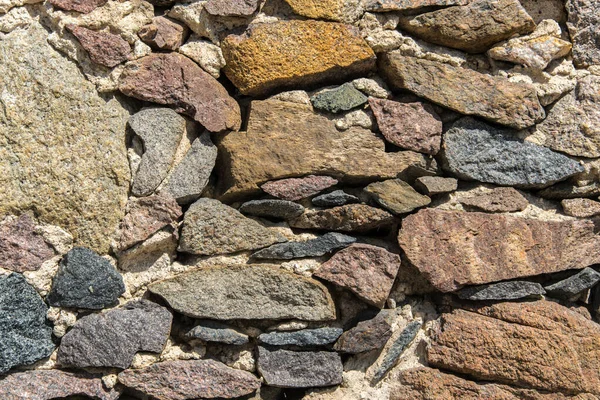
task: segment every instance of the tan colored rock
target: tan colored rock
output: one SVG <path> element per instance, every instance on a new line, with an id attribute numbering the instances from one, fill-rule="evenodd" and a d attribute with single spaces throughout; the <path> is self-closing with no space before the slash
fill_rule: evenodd
<path id="1" fill-rule="evenodd" d="M 390 85 L 399 89 L 407 89 L 424 98 L 463 114 L 478 116 L 500 124 L 519 129 L 529 127 L 544 119 L 545 111 L 539 102 L 535 88 L 531 85 L 513 83 L 504 78 L 483 74 L 470 69 L 455 67 L 447 64 L 429 60 L 403 56 L 399 51 L 384 54 L 380 61 L 380 68 Z"/>
<path id="2" fill-rule="evenodd" d="M 414 184 L 415 188 L 422 193 L 429 196 L 453 192 L 458 189 L 458 183 L 457 179 L 453 178 L 440 177 L 436 176 L 426 176 L 417 178 Z"/>
<path id="3" fill-rule="evenodd" d="M 353 75 L 365 74 L 375 67 L 375 55 L 360 36 L 356 28 L 342 24 L 317 21 L 301 21 L 295 20 L 251 25 L 243 35 L 230 35 L 222 41 L 222 51 L 227 63 L 224 69 L 225 74 L 243 94 L 256 96 L 287 87 L 307 86 L 330 81 L 340 81 Z"/>
<path id="4" fill-rule="evenodd" d="M 577 198 L 573 199 L 565 199 L 561 201 L 561 204 L 565 213 L 565 214 L 576 217 L 585 218 L 593 217 L 599 215 L 600 215 L 600 202 L 594 200 L 583 198 Z"/>
<path id="5" fill-rule="evenodd" d="M 500 188 L 495 188 L 489 192 L 459 199 L 459 202 L 464 206 L 487 212 L 497 213 L 522 211 L 530 204 L 525 197 L 515 189 L 510 187 L 502 187 Z"/>
<path id="6" fill-rule="evenodd" d="M 213 44 L 207 40 L 203 40 L 196 36 L 192 36 L 183 46 L 179 47 L 178 51 L 182 54 L 188 57 L 197 63 L 203 69 L 215 78 L 219 78 L 221 70 L 226 64 L 220 47 Z"/>
<path id="7" fill-rule="evenodd" d="M 224 17 L 247 17 L 252 15 L 258 8 L 259 0 L 208 0 L 204 7 L 207 12 L 212 15 Z"/>
<path id="8" fill-rule="evenodd" d="M 392 213 L 398 215 L 408 213 L 418 208 L 426 206 L 432 201 L 428 196 L 420 194 L 407 183 L 399 179 L 393 179 L 380 182 L 376 182 L 369 185 L 363 190 L 378 204 Z"/>
<path id="9" fill-rule="evenodd" d="M 351 23 L 359 19 L 364 11 L 361 0 L 285 0 L 296 14 L 309 18 Z"/>
<path id="10" fill-rule="evenodd" d="M 423 155 L 411 151 L 386 153 L 384 142 L 371 132 L 360 128 L 351 128 L 345 132 L 339 132 L 331 121 L 325 117 L 313 112 L 311 106 L 278 101 L 253 101 L 251 107 L 247 132 L 233 132 L 224 137 L 219 146 L 220 158 L 220 191 L 224 200 L 258 192 L 261 184 L 268 181 L 284 178 L 314 174 L 328 174 L 345 183 L 357 183 L 395 177 L 409 172 L 410 167 L 421 170 L 436 169 L 435 165 L 430 166 Z"/>
<path id="11" fill-rule="evenodd" d="M 463 286 L 487 283 L 572 269 L 580 269 L 599 262 L 600 237 L 594 233 L 593 221 L 545 221 L 505 215 L 430 209 L 426 209 L 404 218 L 398 238 L 399 243 L 409 261 L 439 290 L 445 292 L 455 291 Z"/>
<path id="12" fill-rule="evenodd" d="M 307 210 L 300 216 L 294 219 L 288 221 L 290 227 L 306 229 L 312 229 L 349 232 L 364 232 L 391 225 L 394 221 L 393 215 L 380 209 L 361 204 L 350 204 L 328 209 L 316 210 Z"/>
<path id="13" fill-rule="evenodd" d="M 469 3 L 469 0 L 367 0 L 365 6 L 368 11 L 375 12 L 405 11 L 422 9 L 430 7 L 441 7 L 448 6 L 465 5 Z"/>

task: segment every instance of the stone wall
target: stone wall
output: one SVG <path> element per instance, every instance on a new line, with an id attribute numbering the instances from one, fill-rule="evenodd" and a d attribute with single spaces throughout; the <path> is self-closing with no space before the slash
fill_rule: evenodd
<path id="1" fill-rule="evenodd" d="M 203 0 L 0 0 L 0 400 L 113 399 L 187 400 L 216 398 L 333 400 L 600 399 L 600 162 L 600 3 L 595 0 Z"/>

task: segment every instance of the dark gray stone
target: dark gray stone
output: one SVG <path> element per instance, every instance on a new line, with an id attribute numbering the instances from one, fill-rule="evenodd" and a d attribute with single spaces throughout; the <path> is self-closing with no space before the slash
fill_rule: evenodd
<path id="1" fill-rule="evenodd" d="M 125 369 L 129 367 L 136 353 L 140 351 L 159 353 L 163 350 L 171 330 L 172 314 L 165 308 L 147 300 L 131 301 L 120 308 L 103 313 L 89 315 L 79 319 L 71 330 L 62 338 L 58 353 L 57 361 L 61 366 L 82 368 L 91 367 L 113 367 Z"/>
<path id="2" fill-rule="evenodd" d="M 325 327 L 323 328 L 311 329 L 289 332 L 275 332 L 262 334 L 258 336 L 259 343 L 274 346 L 298 346 L 302 347 L 315 346 L 322 346 L 334 343 L 343 332 L 342 328 Z"/>
<path id="3" fill-rule="evenodd" d="M 363 93 L 356 89 L 352 83 L 346 83 L 334 89 L 320 92 L 310 97 L 314 108 L 323 110 L 334 113 L 338 113 L 342 111 L 347 111 L 364 104 L 369 100 Z"/>
<path id="4" fill-rule="evenodd" d="M 91 309 L 102 309 L 117 304 L 119 296 L 125 292 L 125 288 L 122 277 L 109 261 L 89 249 L 79 247 L 73 249 L 66 254 L 60 264 L 59 270 L 53 281 L 51 290 L 46 298 L 51 306 Z"/>
<path id="5" fill-rule="evenodd" d="M 335 191 L 314 197 L 311 201 L 314 206 L 321 207 L 332 207 L 341 206 L 346 204 L 357 203 L 360 201 L 358 197 L 347 193 L 342 190 L 335 190 Z"/>
<path id="6" fill-rule="evenodd" d="M 419 321 L 413 321 L 407 325 L 389 349 L 379 367 L 373 376 L 373 381 L 376 382 L 382 379 L 387 372 L 392 368 L 398 359 L 414 339 L 419 331 L 421 324 Z"/>
<path id="7" fill-rule="evenodd" d="M 369 320 L 360 322 L 353 328 L 343 333 L 334 346 L 334 349 L 341 352 L 355 354 L 379 349 L 383 348 L 386 343 L 392 335 L 392 328 L 391 330 L 392 319 L 394 314 L 388 310 L 382 310 L 373 318 Z"/>
<path id="8" fill-rule="evenodd" d="M 264 249 L 258 251 L 252 254 L 252 258 L 257 259 L 290 259 L 306 257 L 315 257 L 322 256 L 331 252 L 348 246 L 357 240 L 353 237 L 338 233 L 327 233 L 317 238 L 303 242 L 289 242 L 276 244 Z"/>
<path id="9" fill-rule="evenodd" d="M 271 199 L 264 200 L 254 200 L 243 203 L 238 210 L 244 214 L 255 216 L 280 219 L 287 219 L 296 217 L 300 215 L 304 212 L 304 207 L 300 204 L 285 200 Z"/>
<path id="10" fill-rule="evenodd" d="M 552 297 L 563 299 L 568 299 L 578 295 L 585 290 L 594 287 L 600 280 L 600 273 L 589 267 L 568 278 L 551 285 L 545 287 L 547 294 Z"/>
<path id="11" fill-rule="evenodd" d="M 216 342 L 233 345 L 242 345 L 249 342 L 248 336 L 228 326 L 228 325 L 213 321 L 201 321 L 198 325 L 193 328 L 185 335 L 187 339 L 198 339 L 207 342 Z"/>
<path id="12" fill-rule="evenodd" d="M 584 171 L 583 167 L 577 162 L 561 154 L 552 151 L 544 147 L 523 141 L 516 138 L 515 131 L 496 127 L 486 123 L 467 117 L 455 122 L 444 136 L 444 152 L 447 163 L 447 169 L 462 179 L 473 180 L 505 186 L 515 186 L 525 188 L 542 188 Z"/>
<path id="13" fill-rule="evenodd" d="M 525 281 L 512 281 L 508 282 L 502 282 L 475 286 L 464 288 L 457 292 L 459 298 L 467 300 L 512 300 L 532 297 L 537 298 L 546 293 L 543 287 L 537 283 Z"/>
<path id="14" fill-rule="evenodd" d="M 0 276 L 0 374 L 4 373 L 13 367 L 31 364 L 50 355 L 55 347 L 51 339 L 52 329 L 46 322 L 46 315 L 48 308 L 34 288 L 28 284 L 21 274 L 14 273 L 4 276 Z"/>
<path id="15" fill-rule="evenodd" d="M 259 346 L 258 353 L 257 369 L 264 379 L 266 384 L 270 386 L 293 388 L 303 388 L 329 386 L 337 385 L 342 382 L 343 367 L 340 356 L 334 352 L 321 351 L 319 352 L 297 352 L 286 350 L 276 350 L 272 351 L 264 347 Z"/>
<path id="16" fill-rule="evenodd" d="M 568 27 L 570 36 L 573 43 L 573 61 L 579 67 L 585 67 L 600 64 L 600 5 L 597 0 L 568 0 L 566 3 L 566 8 L 568 12 Z"/>

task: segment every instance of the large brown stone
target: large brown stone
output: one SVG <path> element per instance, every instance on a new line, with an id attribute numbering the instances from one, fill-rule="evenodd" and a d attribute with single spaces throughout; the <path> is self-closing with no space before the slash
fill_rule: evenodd
<path id="1" fill-rule="evenodd" d="M 362 204 L 351 204 L 327 209 L 321 209 L 307 210 L 300 216 L 294 219 L 288 221 L 289 225 L 296 228 L 340 231 L 347 232 L 365 232 L 391 225 L 394 221 L 393 215 L 380 209 Z"/>
<path id="2" fill-rule="evenodd" d="M 126 95 L 142 100 L 169 105 L 178 112 L 188 115 L 197 121 L 210 131 L 215 132 L 230 129 L 234 130 L 239 129 L 241 122 L 239 105 L 219 82 L 188 58 L 178 53 L 154 53 L 134 61 L 128 62 L 119 82 L 119 90 Z"/>
<path id="3" fill-rule="evenodd" d="M 43 262 L 51 258 L 54 254 L 52 247 L 44 241 L 43 237 L 35 232 L 35 224 L 31 217 L 27 214 L 23 214 L 17 219 L 12 219 L 4 221 L 0 225 L 0 268 L 6 269 L 18 272 L 31 271 L 37 270 L 41 267 Z"/>
<path id="4" fill-rule="evenodd" d="M 404 218 L 398 240 L 408 259 L 439 290 L 446 292 L 457 290 L 463 286 L 480 284 L 572 269 L 580 269 L 599 262 L 600 238 L 594 232 L 594 223 L 590 221 L 545 221 L 505 215 L 426 209 Z"/>
<path id="5" fill-rule="evenodd" d="M 463 114 L 478 116 L 500 124 L 520 129 L 528 127 L 544 119 L 545 115 L 544 109 L 539 102 L 535 88 L 531 85 L 523 83 L 513 83 L 504 78 L 480 73 L 470 69 L 462 68 L 439 62 L 402 55 L 399 51 L 383 54 L 380 60 L 380 69 L 391 85 L 396 88 L 409 90 L 422 97 Z"/>
<path id="6" fill-rule="evenodd" d="M 129 43 L 119 36 L 105 31 L 96 31 L 79 26 L 73 25 L 67 25 L 66 27 L 77 39 L 89 55 L 91 60 L 95 63 L 111 68 L 129 59 L 132 53 Z"/>
<path id="7" fill-rule="evenodd" d="M 321 115 L 314 113 L 308 105 L 271 101 L 252 101 L 247 132 L 232 132 L 225 136 L 219 145 L 220 161 L 219 165 L 222 200 L 234 198 L 258 192 L 261 184 L 272 180 L 316 174 L 330 175 L 345 183 L 359 183 L 395 177 L 412 169 L 436 169 L 434 164 L 431 168 L 423 155 L 410 151 L 390 153 L 385 152 L 385 142 L 368 130 L 356 127 L 343 132 L 337 130 L 333 122 Z"/>
<path id="8" fill-rule="evenodd" d="M 251 25 L 243 35 L 229 35 L 222 41 L 222 50 L 226 61 L 225 74 L 243 94 L 256 96 L 285 87 L 314 85 L 325 82 L 343 80 L 348 77 L 366 73 L 375 68 L 375 54 L 362 38 L 357 28 L 342 24 L 310 20 L 306 21 L 293 20 Z"/>
<path id="9" fill-rule="evenodd" d="M 458 310 L 442 315 L 440 325 L 427 352 L 427 358 L 430 365 L 468 375 L 479 380 L 492 381 L 551 392 L 600 394 L 600 326 L 579 313 L 552 302 L 541 300 L 536 302 L 516 303 L 509 302 L 476 308 L 472 311 Z"/>

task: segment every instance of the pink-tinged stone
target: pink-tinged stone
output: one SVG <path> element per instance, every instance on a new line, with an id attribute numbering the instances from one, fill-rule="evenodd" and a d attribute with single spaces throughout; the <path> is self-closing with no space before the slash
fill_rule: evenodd
<path id="1" fill-rule="evenodd" d="M 351 204 L 327 209 L 313 209 L 307 210 L 300 216 L 288 221 L 289 225 L 294 228 L 349 232 L 367 232 L 390 225 L 395 221 L 393 215 L 381 209 L 362 204 Z"/>
<path id="2" fill-rule="evenodd" d="M 257 10 L 258 4 L 258 0 L 210 0 L 205 4 L 204 8 L 209 14 L 217 16 L 231 16 L 246 17 L 252 15 Z"/>
<path id="3" fill-rule="evenodd" d="M 577 198 L 573 199 L 565 199 L 561 201 L 564 213 L 571 216 L 583 218 L 587 218 L 595 216 L 600 214 L 600 202 L 593 200 L 585 198 Z"/>
<path id="4" fill-rule="evenodd" d="M 138 31 L 138 35 L 142 41 L 155 49 L 162 50 L 175 50 L 185 43 L 189 30 L 186 26 L 182 24 L 165 17 L 160 16 L 154 18 L 150 24 L 144 26 Z"/>
<path id="5" fill-rule="evenodd" d="M 176 111 L 190 116 L 210 131 L 215 132 L 229 129 L 234 130 L 239 129 L 241 123 L 240 110 L 238 103 L 230 96 L 227 91 L 217 80 L 207 73 L 189 58 L 177 53 L 155 53 L 128 63 L 120 79 L 119 90 L 128 96 L 143 100 L 171 106 Z"/>
<path id="6" fill-rule="evenodd" d="M 100 376 L 83 373 L 71 373 L 55 369 L 53 370 L 35 370 L 10 374 L 0 379 L 0 397 L 4 400 L 48 400 L 73 396 L 86 396 L 95 400 L 115 400 L 119 398 L 120 392 L 114 389 L 109 389 L 105 387 Z"/>
<path id="7" fill-rule="evenodd" d="M 40 268 L 43 262 L 51 258 L 55 254 L 51 247 L 46 243 L 41 236 L 35 232 L 35 226 L 33 220 L 27 214 L 23 214 L 16 220 L 7 222 L 0 226 L 0 267 L 13 271 L 20 272 L 36 270 Z"/>
<path id="8" fill-rule="evenodd" d="M 49 0 L 50 4 L 61 9 L 69 11 L 75 11 L 83 13 L 89 13 L 95 9 L 104 5 L 109 0 Z"/>
<path id="9" fill-rule="evenodd" d="M 117 35 L 104 31 L 95 31 L 80 26 L 72 25 L 66 25 L 67 29 L 77 38 L 81 45 L 87 52 L 91 60 L 95 63 L 111 68 L 129 59 L 132 53 L 130 45 L 124 39 Z"/>
<path id="10" fill-rule="evenodd" d="M 515 212 L 524 210 L 530 204 L 525 197 L 515 189 L 510 187 L 499 187 L 501 188 L 496 188 L 489 192 L 459 199 L 459 202 L 464 206 L 487 212 L 496 213 Z"/>
<path id="11" fill-rule="evenodd" d="M 427 154 L 435 155 L 440 150 L 442 133 L 442 121 L 433 108 L 428 104 L 418 102 L 412 103 L 402 103 L 385 99 L 369 98 L 369 104 L 374 114 L 381 132 L 387 141 L 402 148 L 408 149 Z"/>
<path id="12" fill-rule="evenodd" d="M 318 194 L 319 192 L 337 184 L 337 180 L 328 176 L 318 176 L 310 175 L 303 178 L 293 178 L 283 179 L 275 181 L 271 181 L 261 185 L 261 189 L 265 192 L 273 196 L 284 200 L 295 201 Z"/>
<path id="13" fill-rule="evenodd" d="M 401 264 L 400 256 L 379 247 L 365 244 L 354 244 L 336 253 L 330 260 L 323 264 L 314 276 L 328 281 L 336 285 L 351 291 L 364 301 L 380 308 L 384 306 L 388 297 Z"/>
<path id="14" fill-rule="evenodd" d="M 256 376 L 248 372 L 231 368 L 222 363 L 212 360 L 187 360 L 183 361 L 169 361 L 155 364 L 147 368 L 126 370 L 118 374 L 119 381 L 127 387 L 161 400 L 188 400 L 200 398 L 235 398 L 247 395 L 258 389 L 262 385 Z"/>
<path id="15" fill-rule="evenodd" d="M 130 198 L 127 207 L 128 211 L 121 224 L 121 234 L 118 249 L 123 250 L 147 239 L 156 232 L 168 225 L 176 223 L 177 219 L 182 216 L 182 211 L 175 199 L 168 195 L 164 194 L 162 195 L 156 195 L 140 198 Z"/>

